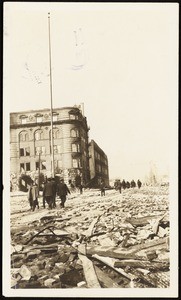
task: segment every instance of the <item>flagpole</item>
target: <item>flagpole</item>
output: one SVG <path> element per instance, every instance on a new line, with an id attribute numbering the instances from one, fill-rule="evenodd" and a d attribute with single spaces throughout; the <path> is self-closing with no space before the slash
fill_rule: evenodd
<path id="1" fill-rule="evenodd" d="M 51 166 L 51 170 L 52 176 L 53 178 L 55 174 L 54 173 L 54 151 L 53 134 L 53 109 L 52 92 L 52 76 L 51 59 L 51 44 L 50 27 L 50 13 L 48 13 L 48 21 L 49 37 L 49 60 L 50 76 L 50 90 L 51 106 L 51 163 L 52 161 Z"/>

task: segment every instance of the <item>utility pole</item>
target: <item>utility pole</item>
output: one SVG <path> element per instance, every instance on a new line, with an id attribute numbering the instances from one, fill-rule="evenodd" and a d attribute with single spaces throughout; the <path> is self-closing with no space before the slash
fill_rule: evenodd
<path id="1" fill-rule="evenodd" d="M 40 157 L 41 153 L 39 151 L 39 163 L 38 176 L 38 193 L 39 195 L 40 187 L 40 166 L 41 162 Z"/>
<path id="2" fill-rule="evenodd" d="M 52 176 L 53 178 L 55 174 L 54 169 L 54 150 L 53 133 L 53 109 L 52 92 L 52 76 L 51 59 L 51 43 L 50 26 L 50 13 L 48 13 L 48 22 L 49 38 L 49 60 L 50 76 L 50 90 L 51 106 L 51 163 L 52 161 L 51 166 L 51 170 Z"/>

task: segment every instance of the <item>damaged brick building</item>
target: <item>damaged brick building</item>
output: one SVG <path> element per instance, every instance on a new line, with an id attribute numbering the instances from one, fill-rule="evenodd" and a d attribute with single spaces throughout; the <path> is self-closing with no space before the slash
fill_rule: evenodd
<path id="1" fill-rule="evenodd" d="M 54 169 L 56 174 L 64 178 L 65 182 L 75 182 L 76 175 L 80 175 L 83 185 L 89 185 L 91 183 L 98 185 L 101 177 L 105 180 L 106 185 L 109 185 L 108 166 L 107 157 L 94 141 L 89 142 L 89 138 L 88 133 L 90 128 L 88 127 L 86 118 L 83 111 L 83 105 L 78 106 L 58 108 L 53 110 L 53 136 L 54 158 Z M 36 178 L 40 172 L 45 175 L 50 176 L 52 167 L 51 152 L 51 114 L 49 109 L 42 109 L 40 110 L 32 110 L 21 112 L 15 112 L 10 114 L 10 158 L 11 178 L 15 177 L 21 174 L 31 175 L 29 176 Z M 98 157 L 100 154 L 103 161 L 103 166 Z"/>

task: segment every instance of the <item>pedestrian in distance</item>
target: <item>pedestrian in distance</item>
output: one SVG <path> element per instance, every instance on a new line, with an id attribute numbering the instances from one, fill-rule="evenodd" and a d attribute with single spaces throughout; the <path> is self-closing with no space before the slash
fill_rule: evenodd
<path id="1" fill-rule="evenodd" d="M 126 189 L 126 183 L 124 179 L 123 178 L 122 185 L 123 189 Z"/>
<path id="2" fill-rule="evenodd" d="M 53 203 L 53 194 L 54 196 L 53 190 L 53 186 L 51 180 L 51 178 L 48 178 L 47 180 L 47 184 L 46 182 L 43 190 L 43 197 L 45 202 L 46 201 L 48 203 L 49 209 L 52 209 Z M 45 203 L 44 201 L 44 206 L 45 204 Z"/>
<path id="3" fill-rule="evenodd" d="M 28 199 L 30 206 L 31 211 L 33 208 L 33 202 L 32 193 L 32 189 L 33 183 L 31 183 L 29 188 L 28 191 Z"/>
<path id="4" fill-rule="evenodd" d="M 136 184 L 134 180 L 132 180 L 131 183 L 131 188 L 137 187 L 136 186 Z"/>
<path id="5" fill-rule="evenodd" d="M 127 180 L 126 184 L 126 188 L 128 188 L 129 190 L 130 186 L 130 184 Z"/>
<path id="6" fill-rule="evenodd" d="M 80 194 L 84 193 L 83 192 L 83 185 L 81 184 L 80 183 L 79 188 Z"/>
<path id="7" fill-rule="evenodd" d="M 138 179 L 137 183 L 139 190 L 141 188 L 142 184 L 140 180 Z"/>
<path id="8" fill-rule="evenodd" d="M 65 206 L 66 198 L 68 193 L 71 194 L 70 191 L 67 186 L 64 182 L 64 179 L 61 179 L 59 184 L 57 186 L 57 195 L 60 197 L 61 201 L 60 205 L 63 209 Z"/>
<path id="9" fill-rule="evenodd" d="M 121 189 L 122 187 L 121 182 L 122 181 L 118 180 L 117 185 L 117 189 L 119 192 L 120 193 L 121 193 Z"/>
<path id="10" fill-rule="evenodd" d="M 101 196 L 105 196 L 105 185 L 103 180 L 101 180 L 100 189 L 101 187 Z"/>

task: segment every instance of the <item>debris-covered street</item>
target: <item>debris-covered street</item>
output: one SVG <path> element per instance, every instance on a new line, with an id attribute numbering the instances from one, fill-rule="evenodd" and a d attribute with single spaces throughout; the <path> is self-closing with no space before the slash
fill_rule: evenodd
<path id="1" fill-rule="evenodd" d="M 49 211 L 48 207 L 44 209 L 42 203 L 42 198 L 39 199 L 40 209 L 36 208 L 34 212 L 30 211 L 26 193 L 11 195 L 11 274 L 12 278 L 11 287 L 16 288 L 123 288 L 135 288 L 154 287 L 169 288 L 169 230 L 168 187 L 142 187 L 140 190 L 136 188 L 123 190 L 121 194 L 113 189 L 106 190 L 106 195 L 101 197 L 99 190 L 85 190 L 81 196 L 76 192 L 70 194 L 64 209 L 59 207 L 59 199 L 57 199 L 57 207 Z"/>

